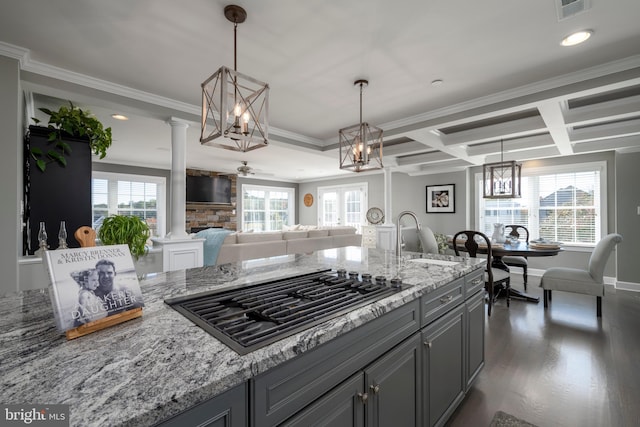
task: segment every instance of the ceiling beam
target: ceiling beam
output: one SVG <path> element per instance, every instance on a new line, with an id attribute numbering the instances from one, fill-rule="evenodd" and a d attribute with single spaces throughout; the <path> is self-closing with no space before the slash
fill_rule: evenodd
<path id="1" fill-rule="evenodd" d="M 551 100 L 539 103 L 538 109 L 547 127 L 547 128 L 561 155 L 569 155 L 573 154 L 573 150 L 564 118 L 563 109 L 561 106 L 562 103 L 555 100 Z"/>
<path id="2" fill-rule="evenodd" d="M 545 128 L 545 122 L 539 117 L 529 117 L 527 118 L 519 119 L 482 127 L 471 129 L 453 134 L 445 135 L 441 137 L 443 144 L 447 146 L 493 141 L 502 138 L 506 139 L 543 132 Z"/>
<path id="3" fill-rule="evenodd" d="M 578 126 L 585 125 L 607 121 L 621 120 L 640 116 L 640 95 L 580 107 L 572 108 L 565 111 L 565 121 L 568 126 Z"/>
<path id="4" fill-rule="evenodd" d="M 605 139 L 587 141 L 574 144 L 574 151 L 577 153 L 584 153 L 615 150 L 629 148 L 640 148 L 640 137 L 636 135 L 628 136 Z"/>
<path id="5" fill-rule="evenodd" d="M 603 139 L 609 139 L 613 138 L 640 134 L 640 119 L 636 119 L 623 122 L 611 123 L 579 129 L 575 129 L 570 133 L 571 142 L 577 143 L 575 142 Z"/>

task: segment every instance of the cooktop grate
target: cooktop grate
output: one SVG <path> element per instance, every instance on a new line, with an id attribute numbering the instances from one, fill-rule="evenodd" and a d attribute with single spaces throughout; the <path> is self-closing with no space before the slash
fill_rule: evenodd
<path id="1" fill-rule="evenodd" d="M 263 282 L 240 288 L 226 291 L 213 291 L 182 297 L 168 299 L 164 302 L 239 353 L 243 355 L 262 347 L 382 298 L 401 289 L 401 283 L 398 279 L 388 283 L 384 277 L 378 276 L 373 281 L 369 274 L 360 274 L 353 272 L 324 270 L 317 272 Z"/>

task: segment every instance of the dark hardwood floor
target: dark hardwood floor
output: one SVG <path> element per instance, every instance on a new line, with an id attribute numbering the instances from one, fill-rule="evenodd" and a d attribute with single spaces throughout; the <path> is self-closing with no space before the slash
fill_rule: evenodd
<path id="1" fill-rule="evenodd" d="M 565 426 L 569 427 L 640 426 L 640 293 L 615 290 L 606 286 L 602 319 L 596 319 L 596 297 L 554 291 L 553 299 L 547 312 L 543 309 L 542 290 L 538 287 L 539 278 L 531 277 L 527 292 L 542 299 L 538 304 L 513 299 L 508 309 L 504 300 L 499 300 L 493 308 L 491 319 L 486 317 L 486 364 L 474 385 L 447 425 L 451 427 L 488 426 L 495 412 L 501 410 L 542 427 Z M 513 274 L 512 286 L 522 290 L 522 279 Z"/>

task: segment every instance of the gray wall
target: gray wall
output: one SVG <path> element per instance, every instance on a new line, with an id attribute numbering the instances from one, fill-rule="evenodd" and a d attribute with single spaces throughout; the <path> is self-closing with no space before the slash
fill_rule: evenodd
<path id="1" fill-rule="evenodd" d="M 22 164 L 23 158 L 22 149 L 23 145 L 22 118 L 23 105 L 20 87 L 20 76 L 19 61 L 0 55 L 0 133 L 2 152 L 0 159 L 0 181 L 2 200 L 0 207 L 0 233 L 3 237 L 3 242 L 0 259 L 0 271 L 2 271 L 2 280 L 0 284 L 0 295 L 18 290 L 18 258 L 22 247 L 20 209 L 22 197 Z"/>
<path id="2" fill-rule="evenodd" d="M 428 226 L 432 231 L 444 234 L 452 234 L 466 228 L 466 214 L 467 206 L 466 193 L 467 187 L 465 171 L 459 171 L 440 174 L 430 175 L 410 176 L 403 173 L 394 173 L 392 177 L 392 186 L 393 190 L 392 197 L 393 223 L 397 222 L 397 215 L 404 210 L 414 211 L 422 225 Z M 448 185 L 455 184 L 455 213 L 426 213 L 426 186 Z M 405 218 L 402 223 L 408 226 L 414 225 L 411 219 Z"/>
<path id="3" fill-rule="evenodd" d="M 623 242 L 618 245 L 617 257 L 618 261 L 618 281 L 640 284 L 640 244 L 640 217 L 637 210 L 640 205 L 640 190 L 639 186 L 640 178 L 640 153 L 616 154 L 616 212 L 617 230 L 624 238 Z"/>
<path id="4" fill-rule="evenodd" d="M 384 175 L 380 172 L 365 172 L 361 173 L 354 173 L 345 178 L 333 179 L 309 182 L 299 184 L 298 211 L 298 223 L 306 225 L 314 225 L 318 224 L 318 187 L 348 185 L 366 182 L 368 185 L 368 205 L 367 209 L 371 207 L 378 207 L 384 211 Z M 314 199 L 312 206 L 308 207 L 304 205 L 303 196 L 308 193 L 312 194 Z"/>

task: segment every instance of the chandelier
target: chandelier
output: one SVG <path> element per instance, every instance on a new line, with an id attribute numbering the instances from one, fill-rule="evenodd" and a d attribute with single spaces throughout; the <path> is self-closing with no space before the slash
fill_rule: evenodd
<path id="1" fill-rule="evenodd" d="M 383 143 L 382 139 L 383 133 L 382 129 L 370 125 L 362 120 L 362 95 L 364 87 L 368 86 L 368 81 L 360 79 L 354 82 L 354 86 L 359 86 L 360 90 L 360 119 L 359 124 L 339 130 L 340 168 L 357 172 L 383 168 L 382 159 L 382 155 Z"/>
<path id="2" fill-rule="evenodd" d="M 500 140 L 501 156 L 501 162 L 483 164 L 483 197 L 488 199 L 517 198 L 521 197 L 521 164 L 518 164 L 514 161 L 503 161 L 503 139 Z"/>
<path id="3" fill-rule="evenodd" d="M 202 83 L 202 109 L 200 142 L 204 145 L 214 146 L 231 150 L 245 152 L 268 146 L 268 103 L 269 85 L 237 71 L 237 26 L 246 20 L 247 14 L 242 7 L 234 5 L 227 5 L 224 10 L 225 17 L 234 24 L 234 70 L 221 66 L 212 76 Z"/>

